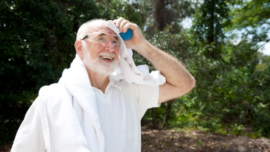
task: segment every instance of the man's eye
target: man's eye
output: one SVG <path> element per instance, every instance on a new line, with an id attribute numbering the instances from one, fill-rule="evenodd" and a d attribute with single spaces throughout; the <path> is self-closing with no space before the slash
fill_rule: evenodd
<path id="1" fill-rule="evenodd" d="M 97 40 L 102 41 L 104 40 L 104 38 L 100 38 Z"/>
<path id="2" fill-rule="evenodd" d="M 112 43 L 117 44 L 119 42 L 115 41 L 112 41 Z"/>

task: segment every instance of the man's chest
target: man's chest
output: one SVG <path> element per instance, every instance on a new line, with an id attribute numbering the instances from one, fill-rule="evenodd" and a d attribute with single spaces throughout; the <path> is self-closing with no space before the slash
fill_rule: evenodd
<path id="1" fill-rule="evenodd" d="M 121 146 L 134 145 L 136 142 L 136 146 L 140 141 L 140 119 L 139 119 L 137 99 L 133 93 L 126 89 L 122 90 L 124 88 L 114 88 L 112 87 L 103 94 L 100 90 L 94 89 L 97 105 L 98 113 L 100 121 L 101 126 L 105 137 L 106 142 L 106 147 L 115 148 L 115 150 L 124 148 Z"/>
<path id="2" fill-rule="evenodd" d="M 99 90 L 95 88 L 94 89 L 97 106 L 99 116 L 102 124 L 101 125 L 109 126 L 113 127 L 113 125 L 115 125 L 119 127 L 119 125 L 123 125 L 127 123 L 132 123 L 139 122 L 140 120 L 138 116 L 138 104 L 137 99 L 135 95 L 132 91 L 127 88 L 121 88 L 113 86 L 112 86 L 104 93 Z"/>

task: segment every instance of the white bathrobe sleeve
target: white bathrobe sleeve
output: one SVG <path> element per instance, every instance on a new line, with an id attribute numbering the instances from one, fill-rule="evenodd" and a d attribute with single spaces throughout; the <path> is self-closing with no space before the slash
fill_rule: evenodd
<path id="1" fill-rule="evenodd" d="M 44 152 L 45 150 L 44 138 L 43 138 L 41 122 L 40 115 L 38 111 L 38 98 L 31 106 L 28 110 L 22 123 L 20 126 L 19 130 L 18 130 L 12 147 L 11 152 Z"/>
<path id="2" fill-rule="evenodd" d="M 145 85 L 138 85 L 137 92 L 138 99 L 139 105 L 139 113 L 141 120 L 147 109 L 155 107 L 159 107 L 158 101 L 159 95 L 159 86 L 154 86 L 156 87 Z"/>

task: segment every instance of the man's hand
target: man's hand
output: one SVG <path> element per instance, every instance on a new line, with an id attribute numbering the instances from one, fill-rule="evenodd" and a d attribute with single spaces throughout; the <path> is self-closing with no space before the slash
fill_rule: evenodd
<path id="1" fill-rule="evenodd" d="M 130 48 L 136 50 L 138 49 L 136 49 L 140 44 L 141 46 L 143 42 L 144 44 L 146 40 L 145 39 L 143 36 L 141 31 L 137 24 L 131 22 L 121 17 L 121 18 L 114 20 L 114 23 L 119 30 L 120 34 L 122 31 L 123 33 L 128 32 L 126 31 L 130 28 L 132 30 L 133 34 L 132 38 L 130 40 L 126 41 L 124 41 L 126 46 L 128 47 L 126 48 Z"/>

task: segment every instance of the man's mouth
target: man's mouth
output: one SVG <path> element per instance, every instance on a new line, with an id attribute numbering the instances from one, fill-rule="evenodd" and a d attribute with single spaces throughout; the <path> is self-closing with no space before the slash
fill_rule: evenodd
<path id="1" fill-rule="evenodd" d="M 101 56 L 101 58 L 108 61 L 111 61 L 115 58 L 111 57 Z"/>

